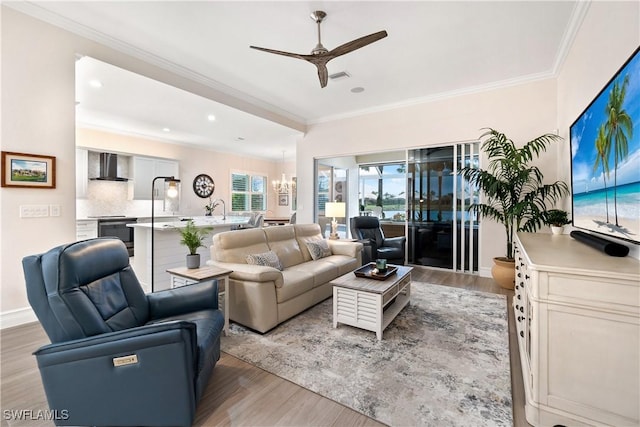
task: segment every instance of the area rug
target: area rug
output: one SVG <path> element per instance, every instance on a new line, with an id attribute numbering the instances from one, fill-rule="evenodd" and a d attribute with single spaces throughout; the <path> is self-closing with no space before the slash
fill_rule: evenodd
<path id="1" fill-rule="evenodd" d="M 232 322 L 229 336 L 222 337 L 222 351 L 342 404 L 381 422 L 393 426 L 481 426 L 512 425 L 512 413 L 506 301 L 505 296 L 417 282 L 412 282 L 411 305 L 404 308 L 384 332 L 383 341 L 377 341 L 375 333 L 344 325 L 334 329 L 332 323 L 332 299 L 328 299 L 262 335 Z"/>

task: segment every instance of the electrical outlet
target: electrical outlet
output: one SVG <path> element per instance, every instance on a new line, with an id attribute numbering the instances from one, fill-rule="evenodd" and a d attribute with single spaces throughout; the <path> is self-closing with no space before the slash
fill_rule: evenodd
<path id="1" fill-rule="evenodd" d="M 49 217 L 49 205 L 20 205 L 20 218 L 32 218 Z"/>
<path id="2" fill-rule="evenodd" d="M 60 215 L 61 210 L 60 206 L 61 205 L 53 204 L 49 206 L 49 213 L 51 217 L 59 217 Z"/>

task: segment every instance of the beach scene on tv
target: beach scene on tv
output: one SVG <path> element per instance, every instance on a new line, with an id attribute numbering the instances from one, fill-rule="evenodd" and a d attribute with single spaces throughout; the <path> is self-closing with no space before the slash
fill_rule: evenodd
<path id="1" fill-rule="evenodd" d="M 572 214 L 574 226 L 637 242 L 640 242 L 640 51 L 636 51 L 633 56 L 571 127 L 573 210 Z"/>

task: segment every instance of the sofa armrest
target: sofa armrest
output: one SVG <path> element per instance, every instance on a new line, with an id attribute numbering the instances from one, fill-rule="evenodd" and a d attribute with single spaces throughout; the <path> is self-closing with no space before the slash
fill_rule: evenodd
<path id="1" fill-rule="evenodd" d="M 218 284 L 216 279 L 210 282 L 197 283 L 192 285 L 155 292 L 147 295 L 149 306 L 150 316 L 152 320 L 164 318 L 205 309 L 218 309 Z"/>
<path id="2" fill-rule="evenodd" d="M 350 256 L 356 259 L 361 252 L 363 248 L 363 244 L 359 241 L 355 242 L 347 241 L 333 240 L 329 239 L 327 241 L 331 250 L 332 254 L 339 255 L 343 255 Z"/>
<path id="3" fill-rule="evenodd" d="M 65 418 L 57 425 L 159 425 L 190 426 L 195 412 L 195 393 L 193 384 L 197 357 L 195 324 L 187 322 L 165 322 L 41 347 L 35 354 L 50 408 Z M 114 408 L 132 408 L 126 411 L 115 411 Z"/>
<path id="4" fill-rule="evenodd" d="M 282 272 L 277 269 L 272 267 L 237 263 L 230 263 L 215 261 L 207 261 L 208 265 L 210 265 L 225 269 L 232 270 L 230 277 L 232 279 L 241 281 L 264 282 L 274 282 L 277 287 L 282 287 L 283 283 L 283 277 Z"/>

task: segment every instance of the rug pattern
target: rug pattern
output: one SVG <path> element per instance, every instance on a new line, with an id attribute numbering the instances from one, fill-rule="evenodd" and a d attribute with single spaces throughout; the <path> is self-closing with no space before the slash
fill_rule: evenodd
<path id="1" fill-rule="evenodd" d="M 223 351 L 351 408 L 388 425 L 399 426 L 427 425 L 470 426 L 512 425 L 512 412 L 506 300 L 505 296 L 417 282 L 412 282 L 411 302 L 385 330 L 382 341 L 377 341 L 375 333 L 344 325 L 332 326 L 332 299 L 326 300 L 263 335 L 232 323 L 229 336 L 223 337 L 221 345 Z"/>

